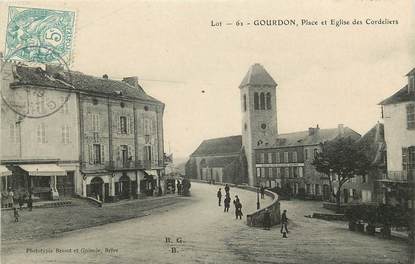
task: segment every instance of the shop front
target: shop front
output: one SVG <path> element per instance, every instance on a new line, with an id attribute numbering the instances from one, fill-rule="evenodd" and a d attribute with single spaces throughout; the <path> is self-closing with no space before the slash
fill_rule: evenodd
<path id="1" fill-rule="evenodd" d="M 158 190 L 157 182 L 158 176 L 157 171 L 155 170 L 145 170 L 144 173 L 144 180 L 143 178 L 140 182 L 140 193 L 144 194 L 148 196 L 152 196 L 156 194 Z"/>
<path id="2" fill-rule="evenodd" d="M 66 171 L 62 168 L 55 164 L 26 164 L 17 166 L 21 169 L 21 175 L 23 179 L 24 185 L 24 189 L 29 193 L 31 192 L 34 196 L 40 199 L 45 200 L 55 200 L 59 199 L 59 194 L 57 186 L 58 181 L 58 177 L 66 177 L 67 175 Z"/>

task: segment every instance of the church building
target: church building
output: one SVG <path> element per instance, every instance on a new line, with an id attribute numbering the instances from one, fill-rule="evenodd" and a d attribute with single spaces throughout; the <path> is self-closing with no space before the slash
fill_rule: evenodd
<path id="1" fill-rule="evenodd" d="M 294 194 L 298 194 L 300 187 L 314 197 L 323 198 L 324 178 L 315 171 L 314 167 L 311 163 L 314 153 L 319 150 L 319 144 L 328 140 L 332 140 L 338 137 L 350 137 L 356 141 L 361 136 L 353 130 L 341 124 L 336 128 L 320 129 L 319 126 L 303 131 L 282 134 L 278 134 L 276 82 L 261 64 L 256 63 L 251 66 L 239 86 L 240 94 L 242 121 L 242 135 L 222 138 L 211 139 L 203 141 L 190 158 L 186 165 L 186 177 L 203 180 L 214 179 L 219 182 L 238 183 L 245 183 L 251 186 L 281 187 L 288 186 Z M 231 163 L 234 169 L 228 169 Z M 235 165 L 241 166 L 236 170 Z"/>

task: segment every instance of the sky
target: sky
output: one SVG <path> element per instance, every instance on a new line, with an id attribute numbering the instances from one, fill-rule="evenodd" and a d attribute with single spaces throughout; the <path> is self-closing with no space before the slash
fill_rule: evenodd
<path id="1" fill-rule="evenodd" d="M 278 1 L 119 1 L 26 1 L 0 2 L 0 47 L 4 47 L 4 39 L 7 22 L 7 9 L 9 5 L 69 10 L 76 11 L 76 23 L 71 68 L 92 75 L 101 76 L 106 73 L 111 79 L 121 79 L 127 76 L 137 76 L 145 91 L 166 104 L 164 120 L 165 151 L 171 153 L 177 158 L 187 158 L 204 139 L 241 134 L 241 113 L 239 85 L 250 66 L 255 63 L 261 63 L 277 83 L 277 103 L 278 131 L 282 133 L 305 130 L 318 124 L 322 128 L 330 128 L 343 124 L 364 135 L 380 118 L 380 108 L 377 104 L 404 86 L 406 81 L 405 74 L 415 67 L 414 1 L 408 0 L 397 1 L 387 0 L 362 0 L 340 1 L 336 0 Z M 307 19 L 312 20 L 337 19 L 349 20 L 366 18 L 398 20 L 398 25 L 328 26 L 271 27 L 247 26 L 246 22 L 252 22 L 256 19 Z M 235 22 L 239 20 L 245 23 L 243 27 L 232 26 L 212 27 L 211 22 Z"/>

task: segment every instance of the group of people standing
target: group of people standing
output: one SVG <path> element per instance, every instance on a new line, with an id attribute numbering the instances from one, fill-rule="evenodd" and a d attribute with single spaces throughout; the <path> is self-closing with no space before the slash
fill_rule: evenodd
<path id="1" fill-rule="evenodd" d="M 242 204 L 238 196 L 239 195 L 235 195 L 233 202 L 235 209 L 235 215 L 236 219 L 242 219 L 243 214 L 242 211 Z M 225 188 L 225 197 L 223 202 L 224 204 L 224 212 L 229 212 L 230 205 L 231 201 L 230 194 L 230 188 L 228 184 L 226 184 L 224 190 Z M 217 193 L 218 202 L 218 206 L 221 206 L 222 196 L 222 192 L 220 187 Z"/>
<path id="2" fill-rule="evenodd" d="M 23 208 L 24 203 L 26 203 L 29 210 L 30 211 L 32 211 L 33 201 L 33 196 L 31 192 L 26 192 L 22 194 L 18 195 L 17 196 L 11 187 L 9 187 L 7 192 L 6 194 L 2 194 L 2 198 L 4 205 L 8 208 L 12 208 L 13 210 L 14 221 L 17 222 L 19 221 L 19 210 L 22 210 Z"/>

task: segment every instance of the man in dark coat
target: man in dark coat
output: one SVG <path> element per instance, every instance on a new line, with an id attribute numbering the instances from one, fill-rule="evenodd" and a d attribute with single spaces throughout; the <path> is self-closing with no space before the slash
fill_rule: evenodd
<path id="1" fill-rule="evenodd" d="M 261 199 L 264 199 L 265 197 L 264 198 L 265 194 L 265 189 L 263 185 L 261 185 L 260 190 L 261 195 Z"/>
<path id="2" fill-rule="evenodd" d="M 286 237 L 286 234 L 289 233 L 288 228 L 287 230 L 288 219 L 286 215 L 287 210 L 284 210 L 282 215 L 281 218 L 281 228 L 280 232 L 283 233 L 283 238 L 284 237 Z M 283 231 L 283 229 L 285 229 L 284 232 Z"/>
<path id="3" fill-rule="evenodd" d="M 264 229 L 269 230 L 270 230 L 271 224 L 271 216 L 268 208 L 266 208 L 264 212 L 263 222 L 264 228 Z"/>
<path id="4" fill-rule="evenodd" d="M 218 202 L 218 206 L 221 206 L 221 202 L 222 196 L 221 189 L 220 187 L 217 193 Z"/>
<path id="5" fill-rule="evenodd" d="M 178 195 L 181 195 L 181 187 L 182 187 L 179 180 L 178 182 L 177 180 L 177 189 Z"/>
<path id="6" fill-rule="evenodd" d="M 230 188 L 228 184 L 226 184 L 225 187 L 225 191 L 228 196 L 229 194 Z"/>
<path id="7" fill-rule="evenodd" d="M 32 193 L 29 193 L 27 201 L 27 206 L 30 212 L 31 211 L 32 211 L 33 200 L 32 197 Z"/>
<path id="8" fill-rule="evenodd" d="M 229 210 L 231 199 L 229 195 L 227 193 L 224 200 L 224 212 L 228 212 Z"/>
<path id="9" fill-rule="evenodd" d="M 235 216 L 237 220 L 238 218 L 239 216 L 239 219 L 242 219 L 242 205 L 240 201 L 238 196 L 236 194 L 234 201 L 233 201 L 235 208 Z"/>

